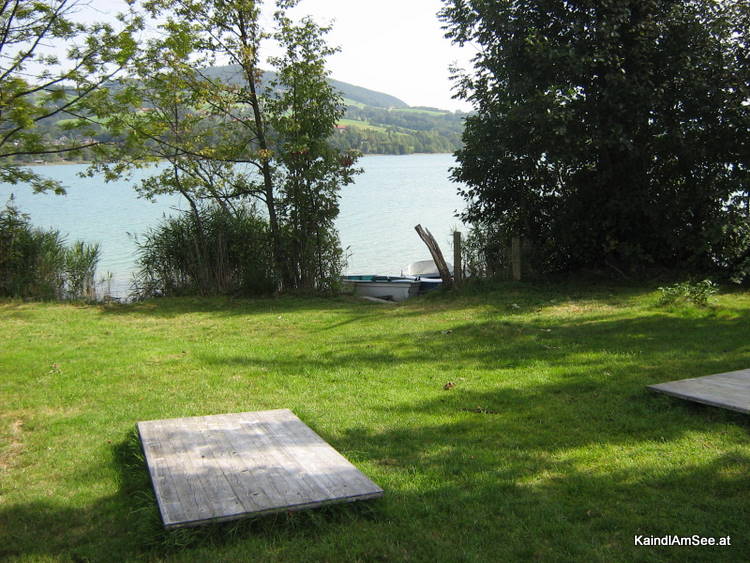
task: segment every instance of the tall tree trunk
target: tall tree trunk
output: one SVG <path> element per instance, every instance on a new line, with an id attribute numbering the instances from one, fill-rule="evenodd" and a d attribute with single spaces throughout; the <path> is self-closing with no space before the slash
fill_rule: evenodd
<path id="1" fill-rule="evenodd" d="M 252 29 L 249 30 L 245 19 L 241 13 L 238 16 L 239 29 L 241 41 L 245 48 L 242 61 L 242 68 L 249 88 L 250 96 L 249 102 L 252 109 L 258 146 L 262 154 L 267 154 L 268 146 L 265 131 L 265 126 L 257 93 L 255 78 L 258 71 L 255 58 L 257 40 Z M 282 242 L 276 206 L 271 168 L 268 157 L 264 156 L 261 161 L 261 169 L 264 186 L 264 197 L 267 208 L 272 240 L 273 261 L 277 278 L 281 283 L 279 290 L 287 289 L 291 285 Z"/>

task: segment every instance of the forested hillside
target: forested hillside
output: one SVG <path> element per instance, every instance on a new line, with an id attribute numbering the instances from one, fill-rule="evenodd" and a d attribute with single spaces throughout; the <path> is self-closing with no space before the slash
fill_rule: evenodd
<path id="1" fill-rule="evenodd" d="M 428 108 L 386 108 L 348 105 L 346 114 L 346 118 L 340 123 L 338 133 L 334 142 L 338 147 L 356 149 L 366 154 L 396 154 L 452 152 L 460 148 L 464 114 L 450 112 Z"/>
<path id="2" fill-rule="evenodd" d="M 460 148 L 463 123 L 466 114 L 425 107 L 409 107 L 405 102 L 391 95 L 331 79 L 331 83 L 340 92 L 347 109 L 344 119 L 340 121 L 334 134 L 334 144 L 337 148 L 358 150 L 365 154 L 388 154 L 441 153 L 452 152 Z M 74 138 L 81 140 L 112 141 L 113 137 L 105 126 L 90 125 L 86 132 L 74 128 L 75 121 L 60 114 L 37 123 L 36 133 L 52 145 L 64 145 Z M 87 160 L 89 156 L 85 150 L 74 154 L 44 154 L 17 158 L 17 162 L 36 163 L 60 162 L 67 158 L 71 160 Z M 204 73 L 213 79 L 232 84 L 239 84 L 241 76 L 235 65 L 208 68 Z M 275 77 L 274 73 L 265 71 L 262 80 L 263 87 L 271 85 Z M 115 83 L 109 88 L 118 88 Z"/>
<path id="3" fill-rule="evenodd" d="M 405 102 L 391 95 L 331 79 L 330 83 L 340 92 L 347 109 L 345 117 L 339 124 L 334 143 L 338 148 L 358 150 L 366 154 L 406 154 L 424 152 L 431 153 L 452 152 L 460 148 L 464 114 L 426 107 L 409 107 Z M 240 69 L 235 65 L 211 67 L 204 73 L 208 76 L 228 83 L 239 84 L 242 79 Z M 262 80 L 263 87 L 271 85 L 275 78 L 274 72 L 265 71 Z"/>

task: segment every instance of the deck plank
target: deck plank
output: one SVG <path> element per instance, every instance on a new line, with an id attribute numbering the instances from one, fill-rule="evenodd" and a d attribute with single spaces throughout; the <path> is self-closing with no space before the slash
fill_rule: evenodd
<path id="1" fill-rule="evenodd" d="M 137 426 L 165 528 L 185 527 L 270 513 L 380 497 L 384 491 L 358 470 L 288 409 L 139 422 Z"/>
<path id="2" fill-rule="evenodd" d="M 679 398 L 713 406 L 750 414 L 750 369 L 736 371 L 674 381 L 647 386 L 651 390 Z"/>

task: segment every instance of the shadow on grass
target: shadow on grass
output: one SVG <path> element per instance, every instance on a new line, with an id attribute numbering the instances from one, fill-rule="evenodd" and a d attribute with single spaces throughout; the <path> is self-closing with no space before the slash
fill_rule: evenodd
<path id="1" fill-rule="evenodd" d="M 123 441 L 113 446 L 113 463 L 120 480 L 117 494 L 84 508 L 63 507 L 52 502 L 38 502 L 0 509 L 0 559 L 35 555 L 62 556 L 75 561 L 100 561 L 105 559 L 113 561 L 133 558 L 166 556 L 193 547 L 226 547 L 239 540 L 250 537 L 261 540 L 276 541 L 293 538 L 297 541 L 311 541 L 322 526 L 345 525 L 353 521 L 367 522 L 377 515 L 377 501 L 327 506 L 299 512 L 283 512 L 264 516 L 191 528 L 164 530 L 137 432 L 133 430 Z"/>
<path id="2" fill-rule="evenodd" d="M 28 321 L 33 319 L 34 315 L 29 310 L 28 304 L 18 301 L 0 299 L 0 316 L 6 319 L 21 321 Z"/>
<path id="3" fill-rule="evenodd" d="M 224 317 L 266 314 L 277 314 L 303 312 L 350 312 L 362 315 L 375 314 L 385 306 L 349 296 L 326 298 L 282 296 L 246 299 L 237 299 L 218 297 L 195 297 L 161 298 L 128 304 L 112 304 L 100 306 L 101 314 L 121 316 L 145 316 L 168 319 L 188 314 L 203 313 L 218 317 Z"/>
<path id="4" fill-rule="evenodd" d="M 664 548 L 641 551 L 633 547 L 634 534 L 732 536 L 739 546 L 730 551 L 690 550 L 691 560 L 748 560 L 750 548 L 742 539 L 749 511 L 746 492 L 750 487 L 750 456 L 741 451 L 726 451 L 681 465 L 671 463 L 666 470 L 658 464 L 658 450 L 690 432 L 720 432 L 723 424 L 732 423 L 750 429 L 745 417 L 708 408 L 651 410 L 651 420 L 637 420 L 640 407 L 591 420 L 591 408 L 598 403 L 594 395 L 578 394 L 574 382 L 527 392 L 510 391 L 469 393 L 392 407 L 407 413 L 424 413 L 438 417 L 445 413 L 462 412 L 461 420 L 449 423 L 389 425 L 382 431 L 349 427 L 331 442 L 372 475 L 387 490 L 385 499 L 175 531 L 163 530 L 135 431 L 113 447 L 113 463 L 120 475 L 118 494 L 83 509 L 71 509 L 40 502 L 0 509 L 3 541 L 0 556 L 64 556 L 75 561 L 122 560 L 180 555 L 187 560 L 230 560 L 241 554 L 262 560 L 464 560 L 487 561 L 537 559 L 550 560 L 683 560 L 687 553 Z M 580 447 L 607 447 L 624 444 L 651 457 L 644 462 L 628 463 L 628 453 L 604 466 L 587 467 L 586 460 L 560 455 Z M 494 414 L 473 413 L 464 409 L 477 404 L 492 405 Z"/>
<path id="5" fill-rule="evenodd" d="M 501 560 L 686 560 L 739 560 L 750 555 L 744 523 L 750 514 L 747 492 L 750 488 L 750 456 L 747 450 L 750 422 L 745 415 L 637 392 L 618 395 L 616 383 L 593 386 L 580 381 L 541 385 L 534 390 L 504 389 L 488 392 L 465 391 L 419 402 L 383 406 L 383 413 L 401 412 L 408 420 L 460 420 L 394 427 L 379 431 L 361 427 L 351 428 L 330 440 L 342 452 L 353 452 L 357 464 L 375 468 L 375 479 L 401 485 L 387 501 L 392 505 L 409 506 L 402 522 L 414 534 L 425 534 L 420 528 L 437 527 L 439 535 L 451 533 L 452 542 L 428 555 L 440 560 L 452 551 L 466 559 L 494 560 L 486 546 L 503 546 Z M 735 547 L 718 553 L 715 547 L 679 552 L 670 547 L 645 550 L 633 546 L 635 535 L 733 536 Z M 729 428 L 737 429 L 728 444 L 716 445 Z M 421 494 L 412 494 L 417 483 L 423 488 Z"/>
<path id="6" fill-rule="evenodd" d="M 191 297 L 157 298 L 130 304 L 111 304 L 100 306 L 101 312 L 108 315 L 143 316 L 170 318 L 193 313 L 205 313 L 223 317 L 269 313 L 274 314 L 311 311 L 348 312 L 370 316 L 379 314 L 383 308 L 399 316 L 413 316 L 422 314 L 426 311 L 438 311 L 453 308 L 457 305 L 480 305 L 491 304 L 510 314 L 519 314 L 542 310 L 552 304 L 567 300 L 594 299 L 604 304 L 619 305 L 642 296 L 650 291 L 642 286 L 636 287 L 605 284 L 533 284 L 509 282 L 494 282 L 488 286 L 482 285 L 478 288 L 472 286 L 456 291 L 438 291 L 399 304 L 395 307 L 374 303 L 352 296 L 341 296 L 328 298 L 316 297 L 291 296 L 246 298 L 210 297 Z"/>
<path id="7" fill-rule="evenodd" d="M 414 373 L 425 378 L 425 397 L 371 407 L 378 425 L 353 425 L 324 437 L 387 490 L 383 501 L 341 506 L 188 530 L 164 532 L 135 433 L 113 447 L 112 461 L 121 481 L 117 494 L 78 510 L 49 501 L 0 507 L 0 557 L 64 555 L 78 561 L 174 555 L 186 550 L 186 559 L 204 549 L 203 559 L 222 558 L 247 542 L 257 559 L 302 560 L 603 560 L 750 560 L 750 543 L 742 541 L 750 511 L 750 458 L 747 447 L 750 424 L 746 416 L 648 393 L 646 384 L 743 368 L 750 366 L 750 312 L 743 310 L 698 311 L 688 316 L 653 310 L 613 315 L 586 314 L 579 317 L 524 319 L 503 313 L 517 300 L 522 314 L 544 306 L 539 298 L 518 299 L 510 295 L 480 322 L 451 321 L 445 328 L 393 334 L 387 328 L 359 338 L 343 332 L 332 339 L 325 355 L 313 349 L 296 357 L 267 358 L 252 354 L 198 356 L 206 365 L 259 365 L 291 376 L 307 365 L 324 373 L 344 367 L 363 368 L 362 386 L 382 384 L 382 378 Z M 733 535 L 736 545 L 731 551 L 634 548 L 633 535 Z M 378 317 L 377 305 L 321 300 L 305 305 L 311 310 L 342 310 L 354 315 L 343 323 Z M 159 303 L 166 317 L 197 311 L 226 315 L 227 304 Z M 268 311 L 268 303 L 242 302 L 228 314 Z M 387 315 L 420 314 L 433 304 L 417 302 Z M 439 391 L 430 377 L 458 380 L 453 391 Z M 293 300 L 278 300 L 282 312 L 301 310 Z M 455 377 L 466 367 L 475 370 L 464 382 Z M 118 314 L 162 314 L 131 309 Z M 438 358 L 441 374 L 423 372 L 434 370 Z"/>
<path id="8" fill-rule="evenodd" d="M 325 372 L 344 368 L 422 373 L 425 365 L 433 373 L 436 361 L 448 379 L 469 369 L 479 373 L 494 370 L 519 369 L 555 370 L 558 377 L 587 377 L 593 381 L 614 380 L 616 387 L 627 388 L 629 383 L 640 386 L 657 382 L 741 369 L 750 366 L 750 344 L 746 336 L 750 331 L 750 311 L 722 309 L 719 313 L 701 312 L 695 317 L 679 316 L 659 311 L 642 316 L 583 315 L 579 318 L 552 318 L 521 320 L 505 317 L 479 322 L 456 323 L 439 330 L 401 330 L 396 335 L 384 325 L 383 330 L 373 330 L 364 336 L 353 337 L 343 333 L 325 342 L 325 354 L 316 349 L 271 357 L 252 350 L 241 354 L 202 352 L 195 357 L 209 366 L 257 367 L 293 376 L 303 371 L 317 370 Z"/>

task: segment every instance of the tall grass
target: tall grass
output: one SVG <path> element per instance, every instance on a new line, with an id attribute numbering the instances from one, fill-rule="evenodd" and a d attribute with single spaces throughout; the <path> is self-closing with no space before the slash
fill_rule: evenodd
<path id="1" fill-rule="evenodd" d="M 95 279 L 96 268 L 100 255 L 100 244 L 88 244 L 81 241 L 77 241 L 65 251 L 64 271 L 65 275 L 65 290 L 68 297 L 73 298 L 87 297 L 91 299 L 95 298 Z"/>
<path id="2" fill-rule="evenodd" d="M 12 197 L 0 213 L 0 296 L 7 297 L 49 300 L 54 299 L 74 299 L 95 298 L 95 274 L 100 255 L 100 245 L 76 241 L 70 247 L 58 230 L 43 230 L 32 226 L 29 216 L 14 206 Z"/>
<path id="3" fill-rule="evenodd" d="M 134 287 L 136 296 L 143 297 L 158 295 L 257 295 L 271 293 L 274 288 L 271 242 L 266 221 L 258 215 L 252 207 L 242 207 L 231 212 L 216 206 L 207 206 L 175 217 L 169 217 L 138 241 L 140 269 L 136 276 Z"/>

